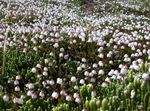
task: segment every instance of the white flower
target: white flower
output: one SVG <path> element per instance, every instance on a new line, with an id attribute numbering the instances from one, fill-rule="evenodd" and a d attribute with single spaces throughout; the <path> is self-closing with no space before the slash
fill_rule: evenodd
<path id="1" fill-rule="evenodd" d="M 135 94 L 135 91 L 133 89 L 130 94 L 131 96 L 129 97 L 134 98 Z"/>
<path id="2" fill-rule="evenodd" d="M 106 77 L 105 81 L 108 82 L 110 82 L 110 78 L 108 77 Z"/>
<path id="3" fill-rule="evenodd" d="M 77 42 L 74 38 L 73 43 L 75 44 Z"/>
<path id="4" fill-rule="evenodd" d="M 71 82 L 76 82 L 76 80 L 77 80 L 75 76 L 72 76 L 71 78 Z"/>
<path id="5" fill-rule="evenodd" d="M 20 80 L 21 78 L 20 74 L 19 76 L 18 74 L 16 77 L 16 80 Z"/>
<path id="6" fill-rule="evenodd" d="M 108 84 L 104 82 L 100 85 L 105 88 L 106 86 L 107 88 Z"/>
<path id="7" fill-rule="evenodd" d="M 43 74 L 44 76 L 48 76 L 48 72 L 44 71 Z"/>
<path id="8" fill-rule="evenodd" d="M 49 52 L 51 53 L 48 55 L 53 56 L 54 55 L 53 52 Z"/>
<path id="9" fill-rule="evenodd" d="M 93 69 L 91 73 L 95 74 L 98 73 L 94 70 Z"/>
<path id="10" fill-rule="evenodd" d="M 127 74 L 128 70 L 127 68 L 123 67 L 120 71 L 121 74 L 123 75 Z"/>
<path id="11" fill-rule="evenodd" d="M 78 96 L 75 100 L 76 103 L 81 103 L 81 100 Z"/>
<path id="12" fill-rule="evenodd" d="M 146 80 L 150 80 L 150 75 L 148 73 L 144 73 L 143 75 L 142 73 L 142 77 L 146 82 Z"/>
<path id="13" fill-rule="evenodd" d="M 45 94 L 44 95 L 43 91 L 40 91 L 39 96 L 43 98 L 44 98 Z"/>
<path id="14" fill-rule="evenodd" d="M 23 104 L 23 99 L 22 98 L 18 98 L 17 104 L 18 103 L 19 104 Z"/>
<path id="15" fill-rule="evenodd" d="M 36 99 L 37 98 L 37 94 L 36 93 L 32 93 L 31 95 L 32 99 Z"/>
<path id="16" fill-rule="evenodd" d="M 36 67 L 40 69 L 42 68 L 41 64 L 37 64 Z"/>
<path id="17" fill-rule="evenodd" d="M 80 84 L 85 84 L 85 80 L 83 79 L 81 79 L 80 82 Z"/>
<path id="18" fill-rule="evenodd" d="M 44 59 L 45 64 L 48 64 L 49 63 L 49 59 Z"/>
<path id="19" fill-rule="evenodd" d="M 85 76 L 89 76 L 89 72 L 87 71 L 85 71 L 84 74 Z"/>
<path id="20" fill-rule="evenodd" d="M 79 88 L 76 84 L 74 87 L 75 90 L 78 90 Z"/>
<path id="21" fill-rule="evenodd" d="M 81 71 L 82 69 L 83 68 L 79 66 L 78 68 L 77 66 L 77 71 Z"/>
<path id="22" fill-rule="evenodd" d="M 100 62 L 99 60 L 98 65 L 102 67 L 103 66 L 103 62 L 101 60 Z"/>
<path id="23" fill-rule="evenodd" d="M 50 85 L 54 85 L 55 84 L 54 80 L 50 80 Z"/>
<path id="24" fill-rule="evenodd" d="M 44 67 L 44 71 L 48 71 L 48 68 L 46 67 Z"/>
<path id="25" fill-rule="evenodd" d="M 57 92 L 53 92 L 51 96 L 56 99 L 57 99 L 59 95 L 58 94 Z"/>
<path id="26" fill-rule="evenodd" d="M 64 52 L 64 48 L 60 48 L 60 52 Z"/>
<path id="27" fill-rule="evenodd" d="M 104 71 L 102 69 L 98 71 L 98 75 L 104 75 Z"/>
<path id="28" fill-rule="evenodd" d="M 27 93 L 27 96 L 32 96 L 33 91 L 29 90 Z"/>
<path id="29" fill-rule="evenodd" d="M 20 87 L 18 86 L 16 86 L 15 89 L 15 91 L 20 91 Z"/>
<path id="30" fill-rule="evenodd" d="M 14 85 L 19 85 L 19 81 L 17 80 L 15 80 L 14 83 Z"/>
<path id="31" fill-rule="evenodd" d="M 34 88 L 34 84 L 30 83 L 29 82 L 28 87 L 29 89 L 33 89 Z"/>
<path id="32" fill-rule="evenodd" d="M 92 91 L 91 94 L 92 97 L 95 97 L 96 95 L 96 91 Z"/>
<path id="33" fill-rule="evenodd" d="M 95 83 L 96 81 L 96 79 L 95 78 L 91 78 L 90 81 L 90 82 Z"/>
<path id="34" fill-rule="evenodd" d="M 36 73 L 37 71 L 35 67 L 31 69 L 32 74 L 33 73 Z"/>
<path id="35" fill-rule="evenodd" d="M 103 59 L 104 57 L 104 56 L 101 52 L 98 56 Z"/>
<path id="36" fill-rule="evenodd" d="M 64 90 L 61 90 L 60 93 L 60 95 L 64 95 L 65 97 L 66 93 Z"/>
<path id="37" fill-rule="evenodd" d="M 59 46 L 58 42 L 57 44 L 56 42 L 53 46 L 55 47 L 53 48 L 58 48 Z"/>
<path id="38" fill-rule="evenodd" d="M 61 78 L 57 78 L 57 84 L 58 84 L 62 85 L 62 81 L 63 82 Z"/>
<path id="39" fill-rule="evenodd" d="M 79 96 L 79 94 L 78 93 L 74 93 L 73 97 L 76 98 L 80 97 Z"/>
<path id="40" fill-rule="evenodd" d="M 64 56 L 63 53 L 59 53 L 59 57 L 63 57 Z"/>
<path id="41" fill-rule="evenodd" d="M 86 62 L 86 58 L 82 58 L 81 62 L 82 60 L 82 62 Z"/>
<path id="42" fill-rule="evenodd" d="M 8 95 L 4 95 L 3 98 L 4 101 L 9 101 L 9 96 Z"/>
<path id="43" fill-rule="evenodd" d="M 95 62 L 92 66 L 93 68 L 97 68 L 98 66 Z"/>
<path id="44" fill-rule="evenodd" d="M 18 98 L 14 98 L 13 101 L 13 103 L 16 103 L 14 104 L 18 103 L 19 98 L 18 100 Z"/>
<path id="45" fill-rule="evenodd" d="M 66 97 L 66 101 L 71 101 L 71 98 L 68 94 Z"/>
<path id="46" fill-rule="evenodd" d="M 20 98 L 25 99 L 25 95 L 21 95 Z"/>

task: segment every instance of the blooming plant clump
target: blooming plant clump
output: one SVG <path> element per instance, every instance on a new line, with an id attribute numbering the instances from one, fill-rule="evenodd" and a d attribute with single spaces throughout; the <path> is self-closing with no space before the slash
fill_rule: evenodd
<path id="1" fill-rule="evenodd" d="M 150 9 L 139 4 L 131 4 L 127 2 L 117 1 L 104 2 L 103 4 L 93 6 L 93 10 L 84 10 L 69 0 L 45 0 L 45 3 L 41 0 L 0 0 L 0 7 L 0 65 L 0 111 L 6 110 L 7 111 L 150 111 L 150 28 Z"/>

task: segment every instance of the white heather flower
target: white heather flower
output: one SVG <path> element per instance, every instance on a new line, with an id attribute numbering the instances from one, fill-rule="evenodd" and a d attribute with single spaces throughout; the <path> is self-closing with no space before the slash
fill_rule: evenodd
<path id="1" fill-rule="evenodd" d="M 95 97 L 96 95 L 96 91 L 92 91 L 91 94 L 92 97 Z"/>
<path id="2" fill-rule="evenodd" d="M 98 73 L 94 70 L 93 69 L 91 73 L 95 74 L 94 75 Z"/>
<path id="3" fill-rule="evenodd" d="M 94 75 L 91 71 L 89 74 L 90 77 L 93 77 Z"/>
<path id="4" fill-rule="evenodd" d="M 101 52 L 98 56 L 103 59 L 104 57 L 104 56 Z"/>
<path id="5" fill-rule="evenodd" d="M 111 79 L 116 80 L 117 76 L 116 78 L 116 75 L 112 75 Z"/>
<path id="6" fill-rule="evenodd" d="M 64 95 L 65 97 L 66 93 L 64 90 L 61 90 L 60 93 L 60 95 Z"/>
<path id="7" fill-rule="evenodd" d="M 84 58 L 83 57 L 81 61 L 83 62 L 86 62 L 86 59 Z"/>
<path id="8" fill-rule="evenodd" d="M 83 79 L 81 79 L 79 83 L 81 84 L 85 84 L 85 80 Z"/>
<path id="9" fill-rule="evenodd" d="M 48 64 L 49 63 L 49 59 L 44 59 L 45 64 Z"/>
<path id="10" fill-rule="evenodd" d="M 19 92 L 20 91 L 20 87 L 18 86 L 16 86 L 15 89 L 15 91 Z"/>
<path id="11" fill-rule="evenodd" d="M 105 81 L 108 82 L 110 82 L 110 78 L 108 77 L 106 77 Z"/>
<path id="12" fill-rule="evenodd" d="M 34 84 L 30 83 L 29 82 L 28 87 L 29 89 L 33 89 L 34 88 Z"/>
<path id="13" fill-rule="evenodd" d="M 25 95 L 21 95 L 20 98 L 25 99 Z"/>
<path id="14" fill-rule="evenodd" d="M 125 67 L 123 67 L 120 71 L 120 72 L 122 75 L 126 75 L 128 71 L 129 70 Z"/>
<path id="15" fill-rule="evenodd" d="M 36 99 L 37 98 L 37 94 L 36 93 L 32 93 L 31 95 L 32 99 Z"/>
<path id="16" fill-rule="evenodd" d="M 90 81 L 90 82 L 95 83 L 96 81 L 96 79 L 95 78 L 91 78 Z"/>
<path id="17" fill-rule="evenodd" d="M 75 44 L 77 42 L 74 38 L 73 43 Z"/>
<path id="18" fill-rule="evenodd" d="M 64 48 L 60 48 L 60 52 L 64 52 Z"/>
<path id="19" fill-rule="evenodd" d="M 104 72 L 101 68 L 98 72 L 98 75 L 104 75 Z"/>
<path id="20" fill-rule="evenodd" d="M 129 97 L 134 98 L 135 94 L 135 91 L 133 89 L 130 94 L 131 96 Z"/>
<path id="21" fill-rule="evenodd" d="M 5 94 L 3 97 L 4 102 L 5 101 L 9 101 L 9 96 Z"/>
<path id="22" fill-rule="evenodd" d="M 46 67 L 44 67 L 44 71 L 48 71 L 48 68 Z"/>
<path id="23" fill-rule="evenodd" d="M 75 100 L 76 103 L 81 103 L 81 100 L 78 96 Z"/>
<path id="24" fill-rule="evenodd" d="M 27 93 L 27 96 L 32 96 L 33 91 L 29 90 Z"/>
<path id="25" fill-rule="evenodd" d="M 78 68 L 77 66 L 77 71 L 81 71 L 82 69 L 83 68 L 79 66 Z"/>
<path id="26" fill-rule="evenodd" d="M 50 85 L 54 85 L 55 84 L 54 80 L 50 80 Z"/>
<path id="27" fill-rule="evenodd" d="M 19 99 L 20 98 L 14 98 L 13 101 L 13 103 L 16 103 L 14 104 L 18 103 Z"/>
<path id="28" fill-rule="evenodd" d="M 19 76 L 18 74 L 16 77 L 16 80 L 20 80 L 21 78 L 20 74 Z"/>
<path id="29" fill-rule="evenodd" d="M 32 74 L 33 73 L 36 73 L 37 71 L 35 67 L 31 69 Z"/>
<path id="30" fill-rule="evenodd" d="M 54 55 L 53 52 L 49 52 L 51 53 L 48 55 L 53 56 Z"/>
<path id="31" fill-rule="evenodd" d="M 44 76 L 48 76 L 48 72 L 44 71 L 43 74 Z"/>
<path id="32" fill-rule="evenodd" d="M 14 85 L 19 85 L 19 81 L 17 80 L 15 80 L 14 83 Z"/>
<path id="33" fill-rule="evenodd" d="M 18 98 L 18 102 L 16 103 L 20 104 L 23 104 L 23 99 L 22 98 Z"/>
<path id="34" fill-rule="evenodd" d="M 98 65 L 102 67 L 103 66 L 103 62 L 101 60 L 100 62 L 99 60 Z"/>
<path id="35" fill-rule="evenodd" d="M 36 67 L 40 69 L 42 68 L 41 64 L 37 64 Z"/>
<path id="36" fill-rule="evenodd" d="M 43 91 L 40 91 L 39 96 L 43 98 L 44 98 L 45 95 Z"/>
<path id="37" fill-rule="evenodd" d="M 75 76 L 72 76 L 71 78 L 71 82 L 76 82 L 76 80 L 77 80 Z"/>
<path id="38" fill-rule="evenodd" d="M 56 99 L 57 99 L 59 95 L 58 94 L 57 92 L 53 92 L 51 96 Z"/>
<path id="39" fill-rule="evenodd" d="M 66 101 L 71 101 L 71 98 L 68 94 L 66 97 Z"/>
<path id="40" fill-rule="evenodd" d="M 63 57 L 64 56 L 63 53 L 59 53 L 59 57 Z"/>
<path id="41" fill-rule="evenodd" d="M 61 78 L 57 78 L 57 84 L 58 84 L 62 85 L 62 81 L 63 82 Z"/>
<path id="42" fill-rule="evenodd" d="M 67 60 L 69 56 L 70 55 L 64 55 L 64 59 L 66 59 Z"/>
<path id="43" fill-rule="evenodd" d="M 82 68 L 86 68 L 86 65 L 84 64 L 81 65 Z"/>
<path id="44" fill-rule="evenodd" d="M 58 42 L 57 44 L 56 42 L 53 46 L 55 47 L 53 48 L 58 48 L 59 46 Z"/>
<path id="45" fill-rule="evenodd" d="M 74 87 L 75 90 L 78 90 L 79 88 L 76 84 Z"/>
<path id="46" fill-rule="evenodd" d="M 143 75 L 142 73 L 142 77 L 145 81 L 150 80 L 150 75 L 148 73 L 144 73 Z"/>
<path id="47" fill-rule="evenodd" d="M 92 66 L 93 68 L 97 68 L 98 66 L 95 62 Z"/>
<path id="48" fill-rule="evenodd" d="M 109 85 L 105 82 L 104 82 L 100 85 L 105 88 L 106 87 Z"/>
<path id="49" fill-rule="evenodd" d="M 89 72 L 87 71 L 85 71 L 84 74 L 85 76 L 89 76 Z"/>
<path id="50" fill-rule="evenodd" d="M 39 49 L 36 47 L 34 47 L 33 50 L 36 51 Z"/>
<path id="51" fill-rule="evenodd" d="M 79 96 L 79 94 L 78 93 L 74 93 L 73 96 L 74 98 L 78 98 Z"/>

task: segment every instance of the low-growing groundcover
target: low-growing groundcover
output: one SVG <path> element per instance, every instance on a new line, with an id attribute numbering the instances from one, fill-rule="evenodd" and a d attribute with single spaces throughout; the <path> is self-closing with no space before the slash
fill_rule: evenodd
<path id="1" fill-rule="evenodd" d="M 93 5 L 92 13 L 84 10 L 80 5 L 75 5 L 71 0 L 53 0 L 44 2 L 40 0 L 19 0 L 1 0 L 0 3 L 0 59 L 0 111 L 150 111 L 150 28 L 150 9 L 147 7 L 143 7 L 143 4 L 132 4 L 127 2 L 117 1 L 108 1 L 98 5 Z"/>

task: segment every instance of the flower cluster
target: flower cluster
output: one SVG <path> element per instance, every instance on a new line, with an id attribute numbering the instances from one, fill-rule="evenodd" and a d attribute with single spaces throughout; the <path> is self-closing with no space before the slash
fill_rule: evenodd
<path id="1" fill-rule="evenodd" d="M 48 3 L 32 0 L 0 0 L 0 19 L 2 22 L 0 26 L 0 57 L 4 59 L 1 62 L 0 70 L 4 73 L 1 77 L 0 84 L 2 87 L 2 92 L 0 92 L 0 105 L 3 109 L 20 110 L 26 110 L 41 111 L 47 109 L 57 111 L 81 111 L 118 110 L 150 110 L 148 104 L 150 81 L 150 19 L 147 13 L 150 13 L 149 9 L 145 8 L 141 10 L 141 6 L 126 4 L 123 2 L 107 2 L 98 8 L 102 11 L 97 14 L 97 7 L 92 14 L 78 9 L 78 6 L 74 6 L 67 0 L 57 1 L 59 0 L 53 0 Z"/>

